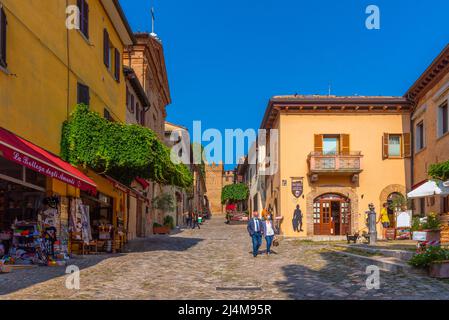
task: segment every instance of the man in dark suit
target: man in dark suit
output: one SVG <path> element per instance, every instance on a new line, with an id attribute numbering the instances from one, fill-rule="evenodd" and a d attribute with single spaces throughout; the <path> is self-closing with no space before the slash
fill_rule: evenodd
<path id="1" fill-rule="evenodd" d="M 259 216 L 258 212 L 254 212 L 252 217 L 249 221 L 247 227 L 248 232 L 252 239 L 253 251 L 253 257 L 257 257 L 259 250 L 260 247 L 262 243 L 262 238 L 263 230 L 264 226 L 262 222 L 259 218 Z"/>

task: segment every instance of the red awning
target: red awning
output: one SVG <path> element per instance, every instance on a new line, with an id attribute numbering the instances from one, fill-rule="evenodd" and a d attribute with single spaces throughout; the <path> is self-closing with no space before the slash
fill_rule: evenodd
<path id="1" fill-rule="evenodd" d="M 97 191 L 95 182 L 73 166 L 54 155 L 48 152 L 28 141 L 23 139 L 0 127 L 0 150 L 5 158 L 24 166 L 30 169 L 73 186 L 82 190 L 96 194 Z"/>
<path id="2" fill-rule="evenodd" d="M 151 185 L 144 179 L 139 177 L 138 176 L 135 180 L 145 189 L 149 187 Z"/>

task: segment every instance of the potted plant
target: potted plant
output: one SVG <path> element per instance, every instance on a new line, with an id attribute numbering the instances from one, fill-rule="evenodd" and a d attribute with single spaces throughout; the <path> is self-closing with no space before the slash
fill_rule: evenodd
<path id="1" fill-rule="evenodd" d="M 417 268 L 427 269 L 431 277 L 440 278 L 449 278 L 449 250 L 441 247 L 434 246 L 427 248 L 424 253 L 417 254 L 410 259 L 408 263 L 413 266 Z"/>
<path id="2" fill-rule="evenodd" d="M 171 230 L 175 228 L 175 225 L 174 220 L 172 216 L 165 216 L 164 221 L 164 226 L 167 227 Z"/>
<path id="3" fill-rule="evenodd" d="M 439 244 L 441 236 L 441 223 L 439 217 L 435 213 L 431 213 L 422 221 L 419 217 L 415 217 L 412 222 L 412 229 L 414 236 L 413 235 L 414 240 L 430 242 L 434 244 Z"/>
<path id="4" fill-rule="evenodd" d="M 164 226 L 158 223 L 154 223 L 153 226 L 153 233 L 156 234 L 169 234 L 170 232 L 170 228 L 166 226 Z"/>

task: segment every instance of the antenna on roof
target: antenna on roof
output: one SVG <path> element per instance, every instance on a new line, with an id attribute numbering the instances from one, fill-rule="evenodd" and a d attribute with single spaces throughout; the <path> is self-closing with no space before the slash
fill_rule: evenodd
<path id="1" fill-rule="evenodd" d="M 331 82 L 329 82 L 328 85 L 328 96 L 331 96 L 332 86 Z"/>
<path id="2" fill-rule="evenodd" d="M 152 30 L 151 34 L 155 36 L 156 35 L 155 30 L 155 11 L 153 6 L 151 9 L 151 14 L 152 26 Z"/>

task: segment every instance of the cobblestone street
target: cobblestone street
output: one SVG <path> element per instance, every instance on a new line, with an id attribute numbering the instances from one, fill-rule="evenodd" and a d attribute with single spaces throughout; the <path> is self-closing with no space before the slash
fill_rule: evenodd
<path id="1" fill-rule="evenodd" d="M 381 290 L 368 290 L 365 285 L 366 277 L 365 272 L 366 264 L 349 257 L 342 256 L 328 250 L 329 245 L 304 242 L 293 240 L 283 240 L 280 246 L 275 249 L 277 253 L 270 256 L 262 255 L 254 259 L 250 253 L 251 247 L 249 238 L 243 225 L 225 225 L 223 217 L 216 217 L 203 225 L 200 230 L 186 230 L 171 236 L 157 236 L 132 244 L 132 252 L 115 255 L 99 255 L 75 259 L 71 262 L 81 268 L 81 290 L 77 291 L 65 289 L 65 269 L 60 267 L 43 267 L 27 270 L 17 270 L 12 273 L 0 275 L 0 299 L 389 299 L 449 299 L 449 283 L 421 276 L 381 272 Z"/>

